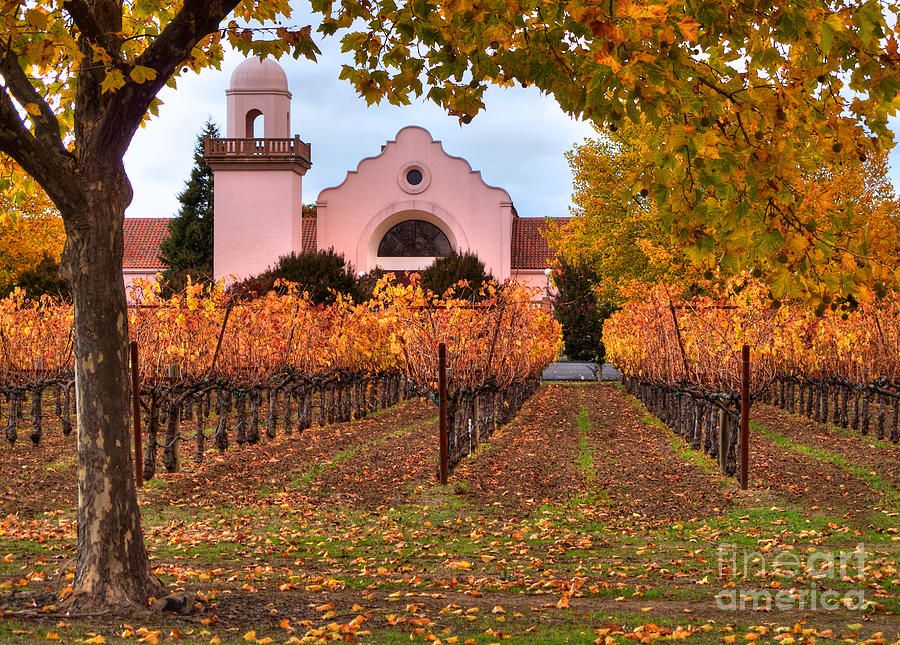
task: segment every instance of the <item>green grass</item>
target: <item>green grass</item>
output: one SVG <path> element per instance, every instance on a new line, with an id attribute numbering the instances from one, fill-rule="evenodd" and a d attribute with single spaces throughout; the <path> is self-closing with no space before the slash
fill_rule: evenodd
<path id="1" fill-rule="evenodd" d="M 713 476 L 719 477 L 723 486 L 731 483 L 735 480 L 722 475 L 717 464 L 707 455 L 703 452 L 694 448 L 681 437 L 673 432 L 669 431 L 668 440 L 669 445 L 673 452 L 677 454 L 682 460 L 693 464 L 706 474 Z"/>
<path id="2" fill-rule="evenodd" d="M 676 455 L 684 461 L 691 463 L 707 474 L 719 478 L 721 486 L 730 484 L 733 480 L 721 474 L 717 463 L 705 453 L 690 446 L 684 438 L 675 433 L 656 417 L 640 405 L 643 413 L 642 420 L 645 424 L 653 426 L 665 433 L 669 446 Z"/>
<path id="3" fill-rule="evenodd" d="M 13 540 L 0 538 L 0 559 L 8 554 L 12 554 L 14 558 L 31 558 L 51 555 L 65 543 L 56 541 L 51 541 L 41 542 L 34 540 Z"/>
<path id="4" fill-rule="evenodd" d="M 422 642 L 431 634 L 445 642 L 449 636 L 478 643 L 590 643 L 597 637 L 596 630 L 612 624 L 627 634 L 649 622 L 669 629 L 714 619 L 709 631 L 691 636 L 688 643 L 721 643 L 722 636 L 735 633 L 739 644 L 750 624 L 784 624 L 779 614 L 756 615 L 713 612 L 713 598 L 721 586 L 716 576 L 719 545 L 735 545 L 737 554 L 852 550 L 861 541 L 879 562 L 876 566 L 896 568 L 894 533 L 884 530 L 897 520 L 885 514 L 880 525 L 867 517 L 863 524 L 788 503 L 777 492 L 762 490 L 734 497 L 733 505 L 717 515 L 679 518 L 666 525 L 630 523 L 602 512 L 616 494 L 616 482 L 601 490 L 596 470 L 607 457 L 588 410 L 579 402 L 589 394 L 577 391 L 568 417 L 567 468 L 583 475 L 563 502 L 546 503 L 521 516 L 495 504 L 482 505 L 461 474 L 443 488 L 430 479 L 407 483 L 408 503 L 372 508 L 346 506 L 262 505 L 250 508 L 182 508 L 150 502 L 143 509 L 153 563 L 178 565 L 162 576 L 167 584 L 234 595 L 232 603 L 248 601 L 272 610 L 272 620 L 220 623 L 205 630 L 163 617 L 151 626 L 166 635 L 173 625 L 182 631 L 181 643 L 208 643 L 213 633 L 224 643 L 244 643 L 243 634 L 251 629 L 283 643 L 289 634 L 274 628 L 277 608 L 295 603 L 292 613 L 310 615 L 316 628 L 331 620 L 301 608 L 331 601 L 338 605 L 338 622 L 347 622 L 351 602 L 375 608 L 362 628 L 371 631 L 361 642 L 396 643 Z M 50 578 L 74 553 L 74 542 L 14 540 L 0 537 L 0 578 L 16 580 L 23 570 L 38 568 Z M 293 474 L 295 484 L 308 488 L 334 467 L 350 468 L 361 453 L 434 423 L 434 418 L 411 422 L 404 418 L 376 437 L 360 436 L 361 443 L 329 456 L 328 462 L 301 465 Z M 88 633 L 101 627 L 109 642 L 115 642 L 119 625 L 73 619 L 69 628 L 53 627 L 58 623 L 0 621 L 0 643 L 42 642 L 48 631 L 58 632 L 65 643 L 83 641 Z M 880 629 L 892 619 L 884 611 L 900 611 L 896 574 L 830 582 L 828 587 L 843 591 L 864 584 L 893 597 L 876 598 L 885 607 L 874 612 Z M 717 465 L 650 416 L 642 420 L 665 433 L 664 457 L 717 474 Z M 424 613 L 436 623 L 415 634 L 411 624 L 389 625 L 386 614 L 409 615 L 405 607 L 424 598 L 431 608 Z M 777 445 L 855 472 L 861 470 L 838 454 L 795 444 L 773 431 Z M 555 608 L 560 592 L 577 578 L 585 578 L 584 598 L 572 598 L 570 610 Z M 482 607 L 475 621 L 439 610 L 449 603 Z M 219 525 L 250 537 L 240 542 L 216 542 Z M 337 581 L 333 587 L 314 592 L 304 588 L 321 575 Z M 763 586 L 765 580 L 733 576 L 747 590 Z M 197 577 L 215 567 L 224 570 L 210 579 Z M 459 559 L 472 564 L 463 571 L 449 563 Z M 275 591 L 285 581 L 296 585 L 292 591 Z M 889 487 L 877 474 L 865 480 Z M 505 614 L 490 614 L 493 605 L 504 606 Z M 825 625 L 828 619 L 820 614 L 809 619 Z M 7 552 L 16 554 L 11 563 L 1 563 Z M 616 642 L 639 642 L 615 634 Z M 258 591 L 241 591 L 246 582 Z M 294 623 L 300 638 L 306 628 Z M 654 447 L 664 442 L 653 436 Z"/>
<path id="5" fill-rule="evenodd" d="M 861 541 L 869 543 L 890 541 L 890 535 L 886 535 L 882 527 L 876 526 L 850 528 L 844 518 L 815 512 L 787 504 L 775 506 L 736 506 L 723 515 L 683 523 L 681 530 L 674 531 L 672 527 L 661 529 L 656 535 L 677 539 L 684 539 L 702 528 L 709 529 L 723 541 L 741 546 L 758 546 L 761 540 L 776 538 L 781 542 L 788 543 L 805 544 L 811 533 L 820 536 L 827 536 L 827 543 L 831 546 L 854 546 Z"/>
<path id="6" fill-rule="evenodd" d="M 48 463 L 45 467 L 47 471 L 54 472 L 65 470 L 76 466 L 77 458 L 74 454 L 71 456 L 62 458 L 62 459 Z"/>
<path id="7" fill-rule="evenodd" d="M 12 540 L 0 538 L 0 576 L 19 577 L 28 571 L 44 569 L 48 567 L 59 567 L 52 556 L 57 555 L 62 552 L 69 553 L 74 557 L 74 549 L 70 546 L 57 541 L 47 542 L 39 542 L 35 540 Z M 7 557 L 11 558 L 9 562 L 4 561 Z"/>
<path id="8" fill-rule="evenodd" d="M 166 483 L 164 478 L 160 476 L 160 473 L 156 473 L 154 477 L 148 480 L 144 481 L 142 487 L 146 489 L 152 489 L 150 490 L 159 489 L 165 487 Z"/>
<path id="9" fill-rule="evenodd" d="M 397 508 L 389 509 L 388 516 L 407 527 L 419 527 L 425 522 L 430 522 L 435 526 L 462 516 L 482 513 L 485 509 L 474 509 L 461 495 L 456 493 L 454 488 L 444 487 L 437 484 L 418 487 L 414 490 L 417 497 L 415 504 L 406 504 Z"/>
<path id="10" fill-rule="evenodd" d="M 327 471 L 328 466 L 334 462 L 327 462 L 320 464 L 315 464 L 302 471 L 291 480 L 290 486 L 293 490 L 302 491 L 307 490 L 313 482 L 320 477 Z"/>
<path id="11" fill-rule="evenodd" d="M 884 439 L 879 439 L 872 434 L 864 435 L 859 431 L 849 427 L 845 428 L 839 425 L 830 422 L 824 425 L 831 431 L 844 436 L 858 440 L 877 448 L 882 449 L 891 449 L 896 450 L 899 445 Z"/>
<path id="12" fill-rule="evenodd" d="M 592 425 L 586 408 L 582 405 L 580 408 L 576 421 L 576 425 L 578 432 L 578 451 L 576 455 L 576 462 L 579 469 L 587 481 L 591 482 L 595 479 L 593 451 L 589 437 Z"/>
<path id="13" fill-rule="evenodd" d="M 421 426 L 431 424 L 436 424 L 438 420 L 438 415 L 425 418 L 413 423 L 402 426 L 388 433 L 384 438 L 377 441 L 373 445 L 378 446 L 383 445 L 387 440 L 400 438 L 420 428 Z"/>
<path id="14" fill-rule="evenodd" d="M 68 625 L 64 627 L 56 626 L 37 626 L 33 623 L 28 623 L 13 619 L 4 618 L 0 623 L 0 643 L 33 643 L 37 641 L 52 642 L 59 642 L 61 637 L 68 642 L 75 637 L 85 638 L 85 632 L 73 626 Z M 48 640 L 48 634 L 56 634 L 56 638 Z"/>
<path id="15" fill-rule="evenodd" d="M 187 546 L 183 546 L 164 544 L 159 544 L 151 548 L 152 555 L 162 561 L 170 561 L 177 557 L 183 559 L 196 559 L 211 564 L 221 564 L 223 560 L 236 559 L 247 550 L 246 545 L 233 542 L 215 542 L 203 543 Z"/>
<path id="16" fill-rule="evenodd" d="M 638 639 L 624 638 L 643 625 L 652 624 L 670 630 L 678 626 L 692 623 L 696 626 L 704 621 L 692 620 L 686 616 L 676 618 L 652 612 L 644 613 L 598 612 L 585 613 L 574 609 L 558 611 L 526 612 L 520 616 L 513 616 L 510 611 L 503 615 L 504 620 L 497 620 L 496 616 L 482 612 L 475 621 L 470 622 L 460 617 L 443 617 L 444 629 L 434 629 L 434 635 L 442 639 L 452 636 L 457 638 L 458 643 L 473 642 L 479 645 L 503 642 L 537 645 L 562 645 L 592 643 L 598 638 L 597 629 L 614 630 L 613 640 L 618 643 L 638 643 Z M 375 642 L 394 645 L 420 641 L 410 636 L 410 629 L 387 628 L 374 630 Z M 717 624 L 705 633 L 697 632 L 684 641 L 690 643 L 722 643 L 723 626 Z M 732 626 L 732 632 L 740 636 L 750 630 L 749 624 L 740 623 Z M 577 607 L 577 601 L 573 601 L 573 606 Z M 651 636 L 647 642 L 654 642 Z M 745 642 L 742 637 L 738 642 Z"/>

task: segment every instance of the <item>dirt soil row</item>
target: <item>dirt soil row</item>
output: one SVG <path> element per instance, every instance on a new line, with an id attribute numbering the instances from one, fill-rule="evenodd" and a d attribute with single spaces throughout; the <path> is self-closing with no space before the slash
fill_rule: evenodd
<path id="1" fill-rule="evenodd" d="M 895 488 L 900 489 L 900 444 L 893 444 L 885 440 L 878 440 L 871 435 L 864 435 L 852 429 L 837 429 L 833 426 L 820 423 L 803 416 L 788 413 L 776 407 L 759 404 L 752 407 L 753 420 L 758 423 L 774 430 L 792 441 L 840 455 L 850 463 L 873 472 L 886 480 Z"/>

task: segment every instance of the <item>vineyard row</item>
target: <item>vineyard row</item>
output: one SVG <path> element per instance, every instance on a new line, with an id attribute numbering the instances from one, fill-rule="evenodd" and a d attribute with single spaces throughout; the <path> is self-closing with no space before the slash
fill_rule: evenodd
<path id="1" fill-rule="evenodd" d="M 136 345 L 143 427 L 146 431 L 145 478 L 155 476 L 158 451 L 167 471 L 178 469 L 180 445 L 195 441 L 194 459 L 201 460 L 209 440 L 221 451 L 232 443 L 255 443 L 263 436 L 273 440 L 281 426 L 285 434 L 328 423 L 355 420 L 414 395 L 436 400 L 438 345 L 445 343 L 451 375 L 448 396 L 450 463 L 454 466 L 499 424 L 508 421 L 532 392 L 543 368 L 557 356 L 561 342 L 560 327 L 550 314 L 532 306 L 530 291 L 514 284 L 487 284 L 477 303 L 428 294 L 416 285 L 397 285 L 388 278 L 378 286 L 374 300 L 360 305 L 340 298 L 332 305 L 316 306 L 292 287 L 256 300 L 230 300 L 219 287 L 194 286 L 167 300 L 148 287 L 129 312 L 130 334 Z M 6 437 L 12 443 L 26 426 L 33 443 L 39 444 L 46 415 L 58 417 L 64 435 L 74 428 L 74 355 L 71 305 L 47 299 L 29 303 L 20 293 L 0 302 L 0 420 L 5 419 Z M 194 432 L 182 437 L 182 426 L 193 420 Z M 44 405 L 48 394 L 53 398 L 49 412 Z"/>
<path id="2" fill-rule="evenodd" d="M 654 414 L 695 448 L 719 460 L 723 472 L 736 473 L 736 457 L 741 447 L 736 429 L 741 411 L 742 345 L 750 346 L 748 402 L 763 401 L 822 422 L 829 422 L 900 443 L 900 298 L 896 294 L 875 303 L 861 304 L 850 310 L 837 310 L 817 314 L 800 304 L 770 305 L 764 286 L 746 279 L 731 283 L 725 297 L 669 298 L 674 288 L 662 285 L 626 305 L 605 323 L 603 336 L 609 360 L 623 371 L 626 388 Z"/>
<path id="3" fill-rule="evenodd" d="M 420 393 L 404 376 L 394 373 L 373 376 L 365 374 L 342 374 L 314 381 L 285 379 L 280 387 L 242 389 L 218 382 L 184 385 L 142 387 L 141 400 L 144 453 L 143 478 L 148 481 L 156 475 L 161 454 L 162 465 L 167 472 L 177 472 L 186 446 L 194 442 L 193 460 L 201 464 L 210 445 L 224 453 L 233 442 L 242 445 L 275 440 L 279 432 L 288 437 L 313 427 L 364 419 L 372 412 L 389 408 Z M 477 392 L 456 393 L 449 399 L 449 456 L 451 469 L 472 452 L 500 426 L 509 422 L 540 384 L 539 378 L 497 390 L 486 388 Z M 74 427 L 73 416 L 75 412 L 74 380 L 70 378 L 45 387 L 19 391 L 0 399 L 0 418 L 4 421 L 5 437 L 13 445 L 22 431 L 36 445 L 41 444 L 46 420 L 58 422 L 64 436 L 70 435 Z M 185 433 L 185 426 L 192 426 L 192 432 Z"/>
<path id="4" fill-rule="evenodd" d="M 786 377 L 778 375 L 761 397 L 764 402 L 777 406 L 789 412 L 803 415 L 821 423 L 832 423 L 844 428 L 852 428 L 867 436 L 874 428 L 874 434 L 879 440 L 888 439 L 895 443 L 900 443 L 900 429 L 897 424 L 900 419 L 900 396 L 894 391 L 874 385 L 866 387 L 833 379 L 810 380 L 795 376 Z"/>

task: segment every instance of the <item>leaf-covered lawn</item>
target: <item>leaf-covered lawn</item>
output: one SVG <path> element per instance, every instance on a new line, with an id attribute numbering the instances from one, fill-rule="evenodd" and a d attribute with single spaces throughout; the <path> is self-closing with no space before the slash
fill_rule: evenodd
<path id="1" fill-rule="evenodd" d="M 61 437 L 38 449 L 4 448 L 0 533 L 0 642 L 299 642 L 323 640 L 553 643 L 674 640 L 727 643 L 859 640 L 890 643 L 900 639 L 897 558 L 900 536 L 895 479 L 880 466 L 866 471 L 867 438 L 837 434 L 827 450 L 805 420 L 761 409 L 754 431 L 752 491 L 741 492 L 733 480 L 719 476 L 713 463 L 671 434 L 617 387 L 610 385 L 551 385 L 541 388 L 517 418 L 458 468 L 446 489 L 434 484 L 436 421 L 433 403 L 411 402 L 361 422 L 318 428 L 270 444 L 238 448 L 154 481 L 140 492 L 147 536 L 157 572 L 173 590 L 197 591 L 197 609 L 188 617 L 150 613 L 128 619 L 58 616 L 53 594 L 71 579 L 75 544 L 72 504 L 74 466 Z M 861 589 L 868 604 L 863 611 L 800 608 L 720 610 L 715 594 L 734 591 L 737 599 L 757 591 L 813 590 L 848 598 Z M 790 557 L 853 551 L 864 543 L 865 567 L 838 577 L 790 566 Z M 728 567 L 750 553 L 747 578 Z M 779 557 L 780 570 L 758 566 Z"/>

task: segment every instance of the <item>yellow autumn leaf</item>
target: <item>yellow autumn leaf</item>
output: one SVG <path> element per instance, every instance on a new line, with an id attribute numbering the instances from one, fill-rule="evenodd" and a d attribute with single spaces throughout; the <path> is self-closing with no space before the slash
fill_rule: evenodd
<path id="1" fill-rule="evenodd" d="M 144 82 L 153 80 L 156 78 L 157 74 L 156 70 L 145 66 L 136 65 L 138 66 L 133 67 L 129 74 L 130 78 L 136 83 L 143 84 Z"/>
<path id="2" fill-rule="evenodd" d="M 614 72 L 619 72 L 622 68 L 621 64 L 613 57 L 609 54 L 604 52 L 600 53 L 598 52 L 595 56 L 594 61 L 595 63 L 609 67 Z"/>
<path id="3" fill-rule="evenodd" d="M 678 23 L 679 29 L 686 40 L 690 42 L 696 42 L 700 25 L 697 21 L 690 17 L 686 17 Z"/>
<path id="4" fill-rule="evenodd" d="M 151 645 L 158 645 L 160 638 L 160 631 L 149 631 L 141 640 L 141 642 L 149 643 Z"/>
<path id="5" fill-rule="evenodd" d="M 114 91 L 124 86 L 125 82 L 124 76 L 120 70 L 116 69 L 112 69 L 107 71 L 106 75 L 101 83 L 101 89 L 103 93 Z"/>

